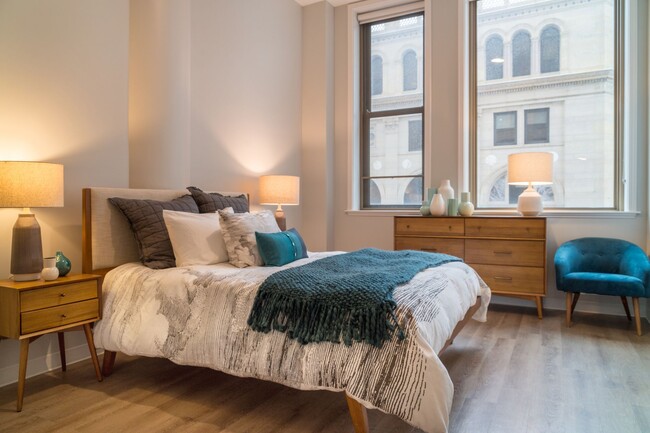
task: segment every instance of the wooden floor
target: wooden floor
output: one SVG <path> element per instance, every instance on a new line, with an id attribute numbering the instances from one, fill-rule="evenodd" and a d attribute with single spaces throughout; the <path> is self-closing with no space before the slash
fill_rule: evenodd
<path id="1" fill-rule="evenodd" d="M 534 433 L 650 432 L 650 326 L 644 320 L 645 334 L 637 338 L 633 326 L 623 317 L 596 316 L 576 313 L 574 327 L 565 328 L 563 312 L 547 311 L 544 320 L 538 320 L 534 311 L 514 307 L 493 306 L 486 324 L 470 323 L 442 357 L 456 386 L 449 432 Z M 15 413 L 15 384 L 0 389 L 0 432 L 223 432 L 234 433 L 307 432 L 352 433 L 344 396 L 338 393 L 298 391 L 268 382 L 237 378 L 206 369 L 177 366 L 165 360 L 118 356 L 114 374 L 101 383 L 96 382 L 90 360 L 70 366 L 67 373 L 54 372 L 27 380 L 23 413 Z M 420 432 L 394 417 L 375 411 L 368 411 L 372 433 L 393 433 Z"/>

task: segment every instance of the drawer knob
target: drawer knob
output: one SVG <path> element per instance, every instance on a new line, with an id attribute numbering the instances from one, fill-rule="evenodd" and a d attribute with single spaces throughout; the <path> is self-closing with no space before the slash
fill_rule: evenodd
<path id="1" fill-rule="evenodd" d="M 65 293 L 61 293 L 60 296 L 62 298 L 63 298 L 67 295 Z"/>
<path id="2" fill-rule="evenodd" d="M 508 276 L 495 276 L 494 279 L 497 280 L 508 281 L 512 281 L 512 277 Z"/>
<path id="3" fill-rule="evenodd" d="M 406 226 L 407 229 L 410 229 L 410 225 L 408 223 Z"/>
<path id="4" fill-rule="evenodd" d="M 64 314 L 61 314 L 61 318 L 64 319 L 68 317 Z"/>

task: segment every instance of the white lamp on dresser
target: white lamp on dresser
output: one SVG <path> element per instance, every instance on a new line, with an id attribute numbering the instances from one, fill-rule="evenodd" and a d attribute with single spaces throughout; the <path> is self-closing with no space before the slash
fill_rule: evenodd
<path id="1" fill-rule="evenodd" d="M 519 195 L 517 210 L 522 216 L 535 216 L 540 214 L 543 210 L 542 198 L 532 185 L 545 185 L 552 184 L 553 176 L 553 154 L 549 152 L 526 152 L 511 154 L 508 157 L 508 184 L 513 185 L 528 185 L 527 189 Z"/>

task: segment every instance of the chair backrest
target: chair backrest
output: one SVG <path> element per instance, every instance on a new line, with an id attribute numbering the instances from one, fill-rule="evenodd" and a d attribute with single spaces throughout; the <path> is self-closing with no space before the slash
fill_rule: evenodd
<path id="1" fill-rule="evenodd" d="M 627 241 L 619 239 L 592 237 L 587 237 L 569 241 L 561 245 L 560 248 L 571 248 L 575 258 L 579 258 L 578 262 L 574 264 L 574 271 L 582 272 L 619 273 L 620 262 L 625 252 L 631 249 L 641 249 L 636 245 Z"/>

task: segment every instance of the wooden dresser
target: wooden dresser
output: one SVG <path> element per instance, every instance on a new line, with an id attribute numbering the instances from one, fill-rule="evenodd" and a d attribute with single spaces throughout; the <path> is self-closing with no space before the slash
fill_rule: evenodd
<path id="1" fill-rule="evenodd" d="M 394 220 L 394 250 L 412 249 L 450 254 L 464 259 L 466 263 L 476 270 L 491 289 L 492 294 L 519 297 L 536 301 L 538 317 L 542 319 L 543 311 L 542 299 L 546 294 L 546 219 L 542 217 L 485 217 L 481 216 L 463 217 L 441 217 L 397 216 Z"/>

